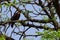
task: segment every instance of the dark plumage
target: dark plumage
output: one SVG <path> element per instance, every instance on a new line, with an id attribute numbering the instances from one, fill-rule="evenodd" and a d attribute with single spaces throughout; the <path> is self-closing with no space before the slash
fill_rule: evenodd
<path id="1" fill-rule="evenodd" d="M 41 0 L 37 0 L 39 1 L 39 5 L 42 5 L 42 1 Z"/>
<path id="2" fill-rule="evenodd" d="M 15 14 L 11 17 L 11 21 L 18 20 L 20 16 L 20 13 L 22 13 L 17 11 L 16 13 L 13 13 Z M 16 22 L 11 22 L 10 24 L 12 28 L 13 26 L 15 23 Z"/>

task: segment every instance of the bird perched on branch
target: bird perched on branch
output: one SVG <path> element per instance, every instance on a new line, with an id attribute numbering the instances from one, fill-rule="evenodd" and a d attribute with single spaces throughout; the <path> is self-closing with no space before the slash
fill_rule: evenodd
<path id="1" fill-rule="evenodd" d="M 11 21 L 14 21 L 19 19 L 21 11 L 16 11 L 12 17 L 11 16 Z M 14 22 L 10 22 L 11 27 L 14 27 L 12 26 L 16 23 Z"/>

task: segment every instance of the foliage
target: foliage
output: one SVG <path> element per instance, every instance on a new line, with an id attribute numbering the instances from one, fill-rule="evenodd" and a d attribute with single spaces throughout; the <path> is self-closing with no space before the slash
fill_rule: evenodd
<path id="1" fill-rule="evenodd" d="M 22 2 L 30 2 L 32 0 L 22 0 Z"/>
<path id="2" fill-rule="evenodd" d="M 0 40 L 6 40 L 4 35 L 0 35 Z"/>
<path id="3" fill-rule="evenodd" d="M 44 40 L 56 40 L 57 37 L 57 39 L 60 38 L 60 30 L 58 31 L 54 31 L 50 29 L 51 30 L 45 30 L 42 32 L 35 32 L 39 35 L 41 35 L 41 39 Z"/>

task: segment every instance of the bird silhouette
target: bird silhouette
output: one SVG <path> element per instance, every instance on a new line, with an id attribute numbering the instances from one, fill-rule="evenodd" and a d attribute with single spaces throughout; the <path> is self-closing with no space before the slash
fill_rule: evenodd
<path id="1" fill-rule="evenodd" d="M 11 21 L 14 21 L 19 19 L 21 11 L 19 12 L 18 10 L 17 13 L 16 11 L 12 17 L 11 16 Z M 11 27 L 14 27 L 12 26 L 16 23 L 14 22 L 10 22 Z"/>

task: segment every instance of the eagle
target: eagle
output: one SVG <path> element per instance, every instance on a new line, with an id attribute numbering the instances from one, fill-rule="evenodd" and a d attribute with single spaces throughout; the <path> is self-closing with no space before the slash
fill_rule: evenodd
<path id="1" fill-rule="evenodd" d="M 17 20 L 21 17 L 20 16 L 21 11 L 16 11 L 13 16 L 12 16 L 10 20 L 13 21 Z M 14 22 L 10 22 L 11 27 L 13 28 L 13 25 L 16 23 Z"/>

